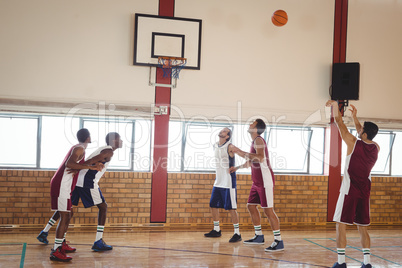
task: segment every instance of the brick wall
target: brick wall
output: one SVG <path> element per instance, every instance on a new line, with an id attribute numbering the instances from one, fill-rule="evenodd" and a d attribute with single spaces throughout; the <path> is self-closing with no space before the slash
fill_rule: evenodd
<path id="1" fill-rule="evenodd" d="M 4 170 L 0 170 L 0 225 L 42 225 L 46 223 L 51 215 L 50 206 L 49 182 L 55 171 Z M 100 182 L 102 192 L 108 204 L 108 215 L 107 224 L 113 226 L 135 226 L 149 223 L 151 188 L 151 173 L 115 172 L 107 172 Z M 275 190 L 275 209 L 282 223 L 326 223 L 327 188 L 328 176 L 311 176 L 277 175 Z M 195 225 L 205 225 L 212 222 L 209 210 L 209 200 L 215 174 L 181 173 L 169 173 L 168 178 L 167 224 L 172 225 L 188 224 Z M 372 223 L 402 223 L 401 208 L 402 177 L 374 177 L 372 186 L 371 207 Z M 238 210 L 241 225 L 252 225 L 246 206 L 251 180 L 249 175 L 238 175 Z M 77 225 L 97 225 L 97 208 L 86 209 L 80 204 L 71 223 Z M 231 219 L 227 212 L 221 211 L 221 223 L 231 224 Z"/>

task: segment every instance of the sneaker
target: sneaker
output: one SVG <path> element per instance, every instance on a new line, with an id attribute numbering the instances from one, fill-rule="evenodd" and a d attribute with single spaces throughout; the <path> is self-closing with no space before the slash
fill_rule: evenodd
<path id="1" fill-rule="evenodd" d="M 63 248 L 64 252 L 69 253 L 75 252 L 76 250 L 77 249 L 70 246 L 65 242 L 67 241 L 63 241 L 62 246 L 62 250 Z"/>
<path id="2" fill-rule="evenodd" d="M 372 265 L 370 264 L 362 264 L 361 268 L 372 268 Z"/>
<path id="3" fill-rule="evenodd" d="M 63 249 L 62 250 L 62 246 L 60 246 L 55 250 L 52 249 L 50 255 L 50 260 L 63 262 L 67 262 L 72 260 L 72 257 L 66 255 Z"/>
<path id="4" fill-rule="evenodd" d="M 242 240 L 241 235 L 236 234 L 235 233 L 229 241 L 231 243 L 233 243 L 238 242 Z"/>
<path id="5" fill-rule="evenodd" d="M 114 248 L 111 246 L 106 244 L 103 239 L 101 239 L 95 242 L 94 243 L 92 247 L 92 251 L 93 250 L 98 252 L 99 251 L 104 251 L 111 250 Z"/>
<path id="6" fill-rule="evenodd" d="M 221 237 L 221 230 L 218 232 L 214 230 L 213 230 L 208 233 L 204 234 L 205 237 Z"/>
<path id="7" fill-rule="evenodd" d="M 41 231 L 39 235 L 38 234 L 37 239 L 41 242 L 45 244 L 47 244 L 50 242 L 47 240 L 48 232 Z"/>
<path id="8" fill-rule="evenodd" d="M 275 240 L 271 245 L 271 246 L 265 249 L 265 251 L 270 252 L 279 251 L 283 251 L 284 249 L 284 245 L 283 240 L 279 241 L 280 240 Z"/>
<path id="9" fill-rule="evenodd" d="M 332 267 L 333 268 L 346 268 L 347 267 L 346 263 L 339 264 L 337 261 Z"/>
<path id="10" fill-rule="evenodd" d="M 263 244 L 265 243 L 264 239 L 264 235 L 255 235 L 252 239 L 246 240 L 243 242 L 246 244 Z"/>

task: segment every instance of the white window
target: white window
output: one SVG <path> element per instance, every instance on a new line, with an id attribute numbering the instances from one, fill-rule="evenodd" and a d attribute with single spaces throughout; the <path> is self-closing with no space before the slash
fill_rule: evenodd
<path id="1" fill-rule="evenodd" d="M 0 117 L 0 139 L 1 143 L 0 166 L 17 167 L 36 167 L 38 154 L 37 148 L 38 142 L 38 127 L 39 117 L 28 117 L 6 116 L 4 117 Z"/>

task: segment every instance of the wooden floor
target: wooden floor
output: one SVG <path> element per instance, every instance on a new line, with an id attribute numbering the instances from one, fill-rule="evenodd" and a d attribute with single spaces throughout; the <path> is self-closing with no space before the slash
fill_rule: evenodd
<path id="1" fill-rule="evenodd" d="M 232 234 L 232 229 L 223 230 L 222 238 L 204 238 L 202 234 L 209 230 L 172 230 L 174 231 L 133 229 L 119 230 L 105 230 L 104 239 L 108 244 L 113 245 L 114 249 L 108 252 L 93 252 L 91 248 L 95 237 L 95 227 L 94 231 L 73 229 L 69 232 L 67 238 L 71 246 L 77 247 L 77 252 L 68 254 L 74 258 L 70 263 L 62 263 L 50 261 L 49 255 L 54 239 L 54 228 L 49 232 L 49 245 L 40 244 L 36 239 L 39 230 L 0 230 L 0 267 L 89 267 L 99 268 L 104 267 L 304 267 L 331 267 L 337 261 L 335 238 L 335 230 L 331 229 L 312 230 L 307 228 L 295 230 L 283 230 L 282 235 L 285 245 L 285 252 L 265 253 L 263 249 L 272 243 L 272 234 L 265 230 L 265 245 L 247 245 L 242 242 L 233 244 L 227 242 Z M 372 241 L 371 258 L 373 267 L 402 267 L 402 227 L 395 227 L 391 229 L 375 228 L 370 229 Z M 346 251 L 348 267 L 361 267 L 362 254 L 357 231 L 348 229 L 348 247 Z M 253 237 L 253 231 L 249 229 L 242 231 L 243 240 Z"/>

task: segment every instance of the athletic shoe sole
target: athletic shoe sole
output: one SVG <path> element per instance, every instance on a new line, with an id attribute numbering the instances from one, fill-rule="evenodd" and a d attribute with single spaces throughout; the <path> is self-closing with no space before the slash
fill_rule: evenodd
<path id="1" fill-rule="evenodd" d="M 60 259 L 54 256 L 50 256 L 50 260 L 54 261 L 67 262 L 71 261 L 73 259 L 65 259 L 67 260 Z"/>
<path id="2" fill-rule="evenodd" d="M 271 250 L 265 249 L 265 252 L 271 252 L 284 251 L 284 248 L 282 249 Z"/>
<path id="3" fill-rule="evenodd" d="M 252 245 L 263 245 L 266 243 L 264 242 L 248 242 L 244 241 L 243 243 L 245 244 Z"/>

